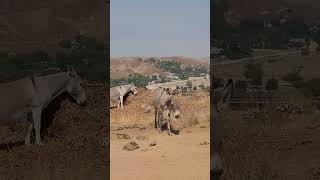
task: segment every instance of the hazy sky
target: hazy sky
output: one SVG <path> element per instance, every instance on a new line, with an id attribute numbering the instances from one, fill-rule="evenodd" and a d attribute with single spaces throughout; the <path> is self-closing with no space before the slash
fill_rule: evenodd
<path id="1" fill-rule="evenodd" d="M 210 14 L 210 0 L 113 0 L 110 5 L 111 11 L 111 41 L 110 48 L 112 57 L 129 56 L 178 56 L 201 57 L 209 56 Z"/>

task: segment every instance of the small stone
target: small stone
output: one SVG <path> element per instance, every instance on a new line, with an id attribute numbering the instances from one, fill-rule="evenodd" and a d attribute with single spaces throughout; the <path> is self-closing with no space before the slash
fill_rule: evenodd
<path id="1" fill-rule="evenodd" d="M 206 145 L 211 144 L 209 142 L 205 141 L 202 143 L 199 144 L 202 145 Z"/>
<path id="2" fill-rule="evenodd" d="M 131 139 L 129 135 L 125 133 L 117 133 L 118 140 L 119 139 Z"/>
<path id="3" fill-rule="evenodd" d="M 137 136 L 136 139 L 140 141 L 143 140 L 147 140 L 149 138 L 146 136 Z"/>
<path id="4" fill-rule="evenodd" d="M 149 145 L 152 146 L 156 146 L 157 145 L 156 141 L 151 142 Z"/>

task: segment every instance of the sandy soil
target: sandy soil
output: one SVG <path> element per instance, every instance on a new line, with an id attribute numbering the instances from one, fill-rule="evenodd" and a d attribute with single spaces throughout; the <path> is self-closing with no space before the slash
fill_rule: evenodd
<path id="1" fill-rule="evenodd" d="M 111 180 L 139 179 L 140 180 L 161 180 L 165 179 L 172 180 L 209 180 L 209 170 L 210 166 L 209 162 L 210 152 L 210 144 L 199 145 L 209 141 L 210 132 L 209 129 L 209 124 L 207 123 L 204 128 L 196 127 L 187 128 L 180 132 L 180 135 L 168 136 L 166 132 L 160 134 L 151 126 L 146 127 L 144 130 L 136 129 L 112 131 L 111 134 L 110 166 L 111 174 Z M 122 148 L 124 144 L 129 142 L 134 141 L 138 143 L 139 147 L 136 151 L 124 151 Z M 118 133 L 126 133 L 133 138 L 129 140 L 118 139 L 116 135 Z M 138 136 L 148 138 L 145 140 L 136 140 Z M 156 146 L 150 146 L 151 142 L 156 142 Z"/>
<path id="2" fill-rule="evenodd" d="M 209 179 L 210 173 L 210 150 L 209 101 L 209 96 L 206 94 L 200 95 L 191 99 L 181 96 L 176 98 L 181 104 L 181 120 L 185 123 L 185 128 L 180 131 L 179 135 L 168 136 L 166 131 L 160 134 L 154 129 L 153 114 L 153 107 L 150 113 L 143 113 L 143 106 L 147 105 L 151 105 L 152 92 L 139 89 L 137 96 L 130 96 L 127 100 L 127 104 L 122 111 L 115 109 L 111 110 L 110 153 L 110 164 L 111 180 L 131 179 L 152 180 L 164 179 L 173 180 L 182 179 L 186 180 L 190 179 L 195 180 Z M 126 151 L 122 149 L 124 145 L 132 141 L 136 142 L 140 148 L 133 151 Z M 122 139 L 116 134 L 127 134 L 131 139 Z M 151 142 L 156 142 L 156 146 L 150 146 Z"/>

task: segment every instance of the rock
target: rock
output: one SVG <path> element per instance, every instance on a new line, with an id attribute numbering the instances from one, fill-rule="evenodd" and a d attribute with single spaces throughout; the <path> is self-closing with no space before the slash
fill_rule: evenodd
<path id="1" fill-rule="evenodd" d="M 124 145 L 122 149 L 128 151 L 133 151 L 139 148 L 138 144 L 136 142 L 132 141 Z"/>
<path id="2" fill-rule="evenodd" d="M 154 141 L 150 143 L 149 146 L 156 146 L 157 145 L 156 141 Z"/>
<path id="3" fill-rule="evenodd" d="M 118 140 L 119 139 L 131 139 L 129 135 L 125 133 L 117 133 Z"/>
<path id="4" fill-rule="evenodd" d="M 202 145 L 206 145 L 211 144 L 209 142 L 205 141 L 202 143 L 199 144 Z"/>
<path id="5" fill-rule="evenodd" d="M 140 141 L 143 140 L 147 140 L 149 138 L 146 136 L 137 136 L 136 139 Z"/>

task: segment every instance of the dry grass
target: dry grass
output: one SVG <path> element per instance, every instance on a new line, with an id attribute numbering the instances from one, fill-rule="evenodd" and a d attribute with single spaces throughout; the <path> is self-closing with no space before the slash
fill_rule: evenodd
<path id="1" fill-rule="evenodd" d="M 110 115 L 111 119 L 111 128 L 121 124 L 125 123 L 129 125 L 138 124 L 154 124 L 154 109 L 152 104 L 153 96 L 153 92 L 149 90 L 138 89 L 138 95 L 130 95 L 127 99 L 126 104 L 123 110 L 116 108 L 111 110 Z M 209 104 L 210 100 L 209 95 L 205 93 L 201 93 L 196 96 L 189 98 L 185 96 L 176 96 L 173 98 L 180 103 L 181 113 L 181 120 L 185 127 L 191 126 L 200 122 L 208 122 L 210 119 L 210 108 Z M 144 106 L 151 106 L 151 112 L 147 113 L 144 113 Z"/>
<path id="2" fill-rule="evenodd" d="M 304 104 L 304 113 L 300 114 L 276 113 L 271 111 L 275 107 L 269 107 L 268 115 L 268 119 L 264 120 L 265 117 L 259 116 L 253 119 L 247 120 L 241 119 L 241 112 L 233 111 L 219 113 L 218 119 L 220 127 L 219 134 L 223 143 L 219 150 L 225 163 L 225 172 L 223 179 L 274 179 L 306 179 L 306 173 L 312 168 L 319 167 L 320 159 L 320 131 L 311 131 L 306 128 L 313 116 L 313 108 L 310 99 L 304 97 L 301 92 L 292 89 L 285 98 L 285 99 L 292 103 Z"/>

